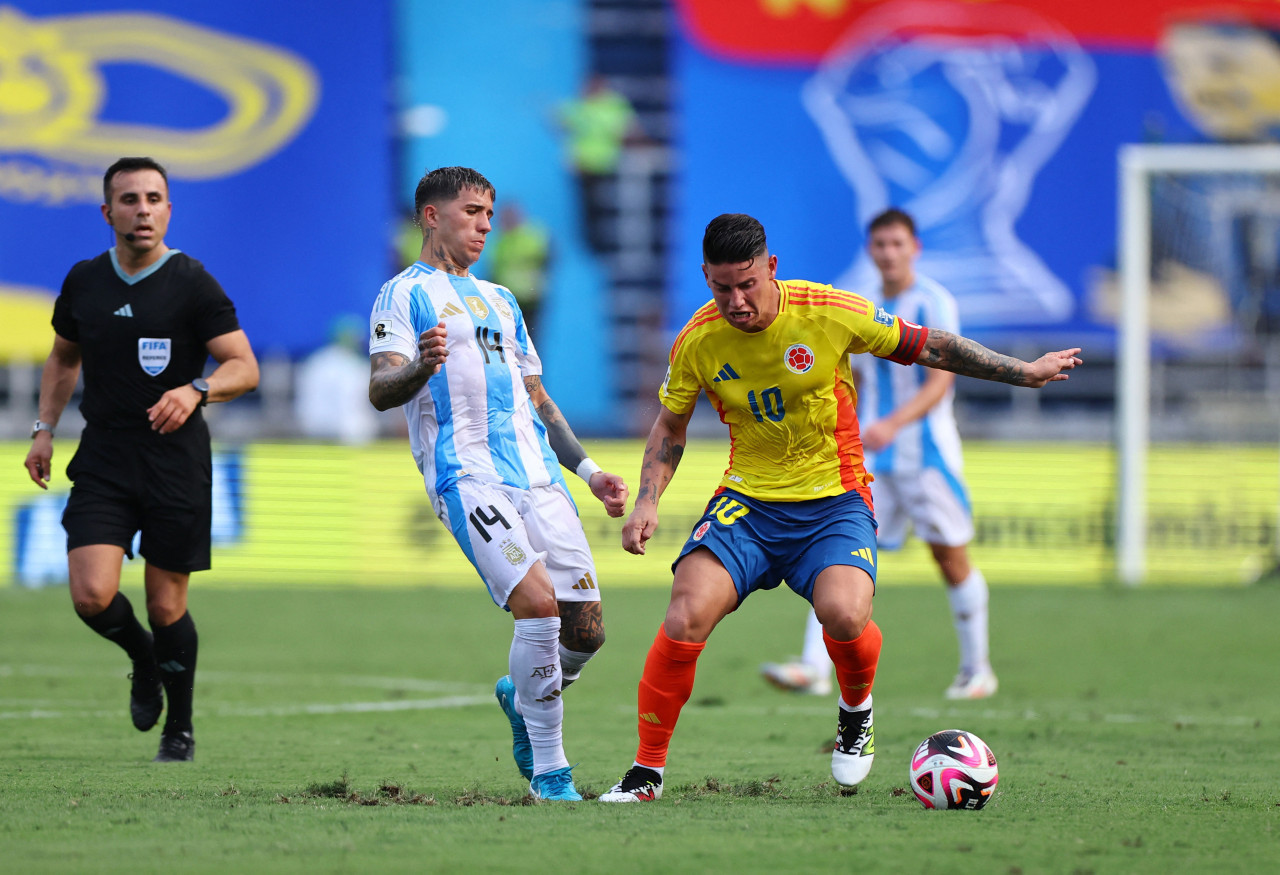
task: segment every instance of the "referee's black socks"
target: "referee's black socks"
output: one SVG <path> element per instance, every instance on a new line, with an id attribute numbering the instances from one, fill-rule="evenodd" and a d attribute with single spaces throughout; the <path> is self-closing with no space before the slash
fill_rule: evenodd
<path id="1" fill-rule="evenodd" d="M 198 647 L 197 630 L 188 611 L 179 620 L 168 626 L 152 626 L 156 661 L 167 698 L 167 711 L 163 734 L 192 730 L 192 699 Z"/>
<path id="2" fill-rule="evenodd" d="M 132 661 L 139 662 L 148 661 L 151 657 L 152 646 L 149 635 L 136 618 L 131 604 L 123 593 L 117 592 L 113 599 L 104 611 L 92 616 L 79 615 L 86 625 L 103 637 L 115 643 L 126 651 Z"/>

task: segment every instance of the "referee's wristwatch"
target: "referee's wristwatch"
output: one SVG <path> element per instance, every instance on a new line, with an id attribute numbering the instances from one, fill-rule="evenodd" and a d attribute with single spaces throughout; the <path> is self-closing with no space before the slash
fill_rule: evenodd
<path id="1" fill-rule="evenodd" d="M 207 405 L 210 388 L 208 383 L 203 377 L 198 377 L 193 379 L 190 385 L 198 391 L 201 395 L 201 400 L 198 405 L 202 407 Z"/>
<path id="2" fill-rule="evenodd" d="M 50 424 L 37 419 L 32 427 L 31 438 L 33 441 L 41 431 L 46 431 L 50 434 L 51 438 L 54 436 L 54 426 Z"/>

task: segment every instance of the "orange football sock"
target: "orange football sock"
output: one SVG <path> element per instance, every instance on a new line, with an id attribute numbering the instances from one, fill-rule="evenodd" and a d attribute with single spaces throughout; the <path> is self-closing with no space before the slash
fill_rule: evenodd
<path id="1" fill-rule="evenodd" d="M 706 643 L 692 643 L 673 641 L 661 626 L 648 653 L 638 691 L 638 731 L 640 742 L 635 761 L 641 765 L 653 767 L 665 767 L 669 743 L 682 708 L 691 694 L 694 683 L 697 660 Z"/>
<path id="2" fill-rule="evenodd" d="M 860 636 L 850 641 L 842 642 L 831 638 L 824 629 L 823 637 L 829 654 L 834 664 L 837 680 L 845 703 L 851 707 L 861 704 L 871 693 L 882 644 L 882 634 L 875 622 L 870 620 Z"/>

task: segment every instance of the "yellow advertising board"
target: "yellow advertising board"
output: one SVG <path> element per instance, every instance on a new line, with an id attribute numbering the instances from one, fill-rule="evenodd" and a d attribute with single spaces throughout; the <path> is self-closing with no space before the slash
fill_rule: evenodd
<path id="1" fill-rule="evenodd" d="M 198 585 L 274 585 L 479 586 L 475 573 L 428 505 L 423 485 L 405 443 L 388 442 L 357 448 L 317 444 L 265 442 L 217 450 L 232 472 L 216 487 L 214 568 L 197 576 Z M 1112 579 L 1115 454 L 1107 445 L 969 443 L 965 451 L 977 531 L 972 556 L 993 584 L 1099 585 Z M 1149 580 L 1159 584 L 1237 584 L 1270 564 L 1274 555 L 1278 460 L 1276 447 L 1177 446 L 1153 449 L 1150 465 Z M 671 562 L 715 488 L 726 461 L 727 445 L 719 441 L 692 442 L 661 504 L 661 523 L 645 557 L 627 555 L 620 547 L 621 520 L 609 519 L 578 478 L 567 477 L 592 545 L 602 585 L 669 586 Z M 63 472 L 75 446 L 59 442 L 49 496 L 29 482 L 21 465 L 27 443 L 0 444 L 10 462 L 0 475 L 0 543 L 6 545 L 4 577 L 18 583 L 56 582 L 65 570 L 64 541 L 56 516 L 68 485 Z M 913 540 L 902 551 L 880 553 L 880 585 L 935 583 L 938 578 L 925 548 Z M 593 457 L 605 468 L 625 475 L 634 492 L 643 447 L 639 441 L 588 441 Z M 141 562 L 126 563 L 125 580 L 141 580 Z"/>

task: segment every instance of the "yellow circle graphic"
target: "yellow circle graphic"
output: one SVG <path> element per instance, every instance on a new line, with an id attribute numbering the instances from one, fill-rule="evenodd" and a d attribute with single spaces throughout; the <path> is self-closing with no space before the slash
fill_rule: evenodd
<path id="1" fill-rule="evenodd" d="M 292 140 L 312 116 L 319 94 L 319 77 L 304 59 L 284 49 L 157 14 L 113 13 L 29 19 L 11 7 L 0 8 L 0 150 L 38 155 L 43 158 L 100 169 L 123 154 L 155 154 L 175 177 L 205 179 L 229 175 L 261 162 Z M 106 98 L 101 66 L 116 63 L 152 66 L 205 87 L 227 103 L 227 114 L 216 123 L 196 130 L 166 128 L 160 125 L 114 123 L 97 118 Z"/>

